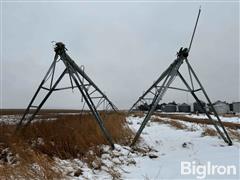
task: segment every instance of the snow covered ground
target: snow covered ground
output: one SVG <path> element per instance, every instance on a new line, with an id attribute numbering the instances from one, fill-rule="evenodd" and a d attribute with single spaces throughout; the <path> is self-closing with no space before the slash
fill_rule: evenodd
<path id="1" fill-rule="evenodd" d="M 22 117 L 22 115 L 1 115 L 0 118 L 0 124 L 2 123 L 6 124 L 13 125 L 18 123 Z M 36 115 L 35 117 L 37 118 L 32 121 L 33 122 L 40 121 L 41 119 L 41 115 Z M 58 118 L 44 118 L 44 120 L 55 120 Z"/>
<path id="2" fill-rule="evenodd" d="M 65 161 L 56 159 L 59 165 L 71 179 L 111 179 L 112 177 L 124 179 L 197 179 L 240 179 L 239 174 L 239 162 L 240 144 L 237 140 L 233 140 L 234 145 L 230 146 L 226 145 L 223 140 L 215 136 L 202 136 L 203 126 L 187 122 L 182 122 L 186 125 L 194 129 L 194 131 L 190 131 L 185 129 L 181 130 L 175 128 L 168 124 L 164 124 L 152 121 L 147 124 L 141 136 L 141 140 L 137 147 L 140 148 L 136 151 L 127 146 L 116 145 L 116 150 L 111 150 L 109 146 L 102 146 L 103 152 L 101 158 L 95 160 L 91 167 L 90 167 L 78 160 L 69 160 Z M 236 173 L 235 175 L 233 170 L 230 174 L 218 174 L 215 168 L 215 174 L 210 174 L 209 171 L 204 171 L 204 167 L 206 167 L 212 165 L 225 167 L 228 166 L 235 167 Z M 191 163 L 194 167 L 201 167 L 193 173 L 188 175 L 181 175 L 181 162 L 185 162 Z M 136 132 L 144 118 L 129 116 L 127 119 L 128 125 Z M 77 177 L 73 175 L 80 169 L 81 176 Z"/>
<path id="3" fill-rule="evenodd" d="M 150 121 L 146 126 L 141 135 L 141 140 L 137 147 L 137 151 L 127 146 L 121 146 L 116 144 L 115 150 L 111 150 L 109 146 L 105 145 L 101 145 L 102 151 L 102 156 L 96 159 L 90 167 L 85 163 L 77 159 L 71 160 L 61 160 L 56 158 L 56 168 L 60 169 L 69 179 L 111 179 L 112 177 L 126 179 L 197 179 L 240 179 L 239 172 L 239 164 L 240 144 L 239 140 L 233 139 L 233 146 L 229 146 L 224 143 L 224 141 L 216 136 L 202 136 L 205 127 L 212 128 L 210 125 L 200 125 L 188 122 L 179 122 L 190 128 L 181 129 L 177 129 L 167 123 L 161 123 L 154 121 Z M 236 174 L 232 171 L 230 175 L 226 174 L 221 175 L 215 170 L 214 175 L 204 170 L 205 165 L 209 165 L 209 163 L 212 165 L 225 167 L 228 166 L 235 167 L 236 171 Z M 137 131 L 144 117 L 129 116 L 127 120 L 129 127 L 135 132 Z M 192 167 L 200 167 L 198 171 L 195 168 L 195 174 L 181 175 L 181 162 L 191 163 Z M 1 122 L 12 124 L 17 122 L 17 120 L 21 117 L 13 115 L 5 115 L 1 117 L 0 123 Z M 222 121 L 239 123 L 239 117 L 223 117 Z M 187 115 L 185 116 L 196 118 L 207 118 L 203 115 Z M 165 121 L 169 121 L 172 119 L 160 117 Z M 156 114 L 153 118 L 158 119 L 159 118 Z M 89 151 L 89 155 L 91 155 L 92 151 Z"/>
<path id="4" fill-rule="evenodd" d="M 173 128 L 166 124 L 160 124 L 156 122 L 150 122 L 148 126 L 147 125 L 142 134 L 142 137 L 147 144 L 151 146 L 158 151 L 157 154 L 159 157 L 155 159 L 144 158 L 140 157 L 136 158 L 136 167 L 131 166 L 126 169 L 132 173 L 128 174 L 124 174 L 126 178 L 135 178 L 140 179 L 144 178 L 155 179 L 175 179 L 196 178 L 196 175 L 181 175 L 181 161 L 195 162 L 196 164 L 201 165 L 207 164 L 207 162 L 217 165 L 233 165 L 237 166 L 238 174 L 232 176 L 216 175 L 218 174 L 206 176 L 206 178 L 213 178 L 217 179 L 219 178 L 228 179 L 232 178 L 239 179 L 239 164 L 240 143 L 234 142 L 234 146 L 229 146 L 225 144 L 222 140 L 216 137 L 202 137 L 200 127 L 195 131 L 178 130 Z M 142 122 L 143 118 L 139 118 L 129 117 L 127 120 L 134 123 L 130 126 L 134 129 L 137 130 L 139 126 L 138 122 Z M 187 144 L 184 149 L 183 144 Z M 192 123 L 185 123 L 190 125 Z"/>
<path id="5" fill-rule="evenodd" d="M 17 124 L 20 119 L 21 119 L 21 116 L 19 115 L 1 115 L 0 118 L 0 123 L 11 124 Z"/>

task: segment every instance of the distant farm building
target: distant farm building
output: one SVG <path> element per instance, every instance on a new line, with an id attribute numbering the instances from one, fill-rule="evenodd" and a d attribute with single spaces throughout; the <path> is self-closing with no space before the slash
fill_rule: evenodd
<path id="1" fill-rule="evenodd" d="M 155 110 L 161 110 L 161 105 L 159 104 L 157 104 Z M 151 108 L 153 104 L 151 104 L 150 103 L 149 108 Z"/>
<path id="2" fill-rule="evenodd" d="M 203 113 L 204 113 L 204 110 L 205 109 L 206 111 L 206 103 L 202 101 L 200 101 L 203 107 L 204 107 L 204 109 L 202 109 L 201 105 L 199 104 L 197 103 L 199 102 L 195 102 L 193 103 L 194 111 L 194 112 Z"/>
<path id="3" fill-rule="evenodd" d="M 218 114 L 225 114 L 230 112 L 230 107 L 228 103 L 227 102 L 217 101 L 213 104 L 213 105 L 215 109 Z"/>
<path id="4" fill-rule="evenodd" d="M 170 102 L 172 103 L 169 103 L 162 107 L 162 111 L 167 112 L 176 112 L 177 110 L 177 104 L 174 102 Z"/>
<path id="5" fill-rule="evenodd" d="M 191 112 L 191 106 L 185 103 L 181 103 L 183 104 L 178 105 L 178 111 L 181 112 Z"/>
<path id="6" fill-rule="evenodd" d="M 167 103 L 169 104 L 164 103 L 160 104 L 157 104 L 155 110 L 160 110 L 163 112 L 181 112 L 188 113 L 192 112 L 197 113 L 205 113 L 205 111 L 213 111 L 210 106 L 205 103 L 204 101 L 200 101 L 201 103 L 204 108 L 204 111 L 202 108 L 197 102 L 192 103 L 193 107 L 193 112 L 190 104 L 185 103 L 179 104 L 177 105 L 175 101 L 171 102 Z M 230 104 L 224 101 L 221 101 L 219 100 L 214 103 L 213 104 L 214 108 L 218 114 L 224 114 L 232 112 L 233 113 L 240 113 L 240 102 L 234 102 Z M 144 103 L 139 106 L 138 105 L 138 110 L 143 111 L 147 111 L 151 109 L 152 105 L 153 104 Z"/>
<path id="7" fill-rule="evenodd" d="M 160 108 L 162 111 L 167 104 L 166 103 L 162 103 L 161 105 L 160 103 Z"/>
<path id="8" fill-rule="evenodd" d="M 233 112 L 236 113 L 240 113 L 240 102 L 233 102 L 232 104 L 233 108 Z"/>

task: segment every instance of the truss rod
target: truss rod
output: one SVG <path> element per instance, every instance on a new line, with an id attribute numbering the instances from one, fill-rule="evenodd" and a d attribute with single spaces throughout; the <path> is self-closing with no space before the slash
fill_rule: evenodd
<path id="1" fill-rule="evenodd" d="M 185 89 L 174 87 L 168 87 L 168 89 L 172 89 L 182 91 L 188 92 L 190 91 Z M 162 86 L 157 86 L 160 87 Z"/>
<path id="2" fill-rule="evenodd" d="M 203 86 L 197 76 L 190 64 L 186 58 L 186 62 L 190 69 L 194 77 L 198 83 L 200 87 L 208 102 L 210 106 L 213 111 L 214 114 L 223 130 L 228 140 L 228 144 L 231 145 L 232 145 L 232 143 L 231 139 L 228 134 L 218 115 L 218 114 L 215 109 L 212 103 L 205 90 Z"/>
<path id="3" fill-rule="evenodd" d="M 90 85 L 91 84 L 105 99 L 106 99 L 115 111 L 117 111 L 117 109 L 115 105 L 113 105 L 113 104 L 108 98 L 98 87 L 87 75 L 73 60 L 69 57 L 67 53 L 65 53 L 65 57 L 71 66 L 74 67 L 75 70 L 83 77 L 84 77 L 84 79 L 88 81 Z"/>
<path id="4" fill-rule="evenodd" d="M 178 74 L 181 79 L 186 86 L 191 92 L 192 95 L 201 108 L 207 116 L 209 120 L 210 119 L 211 120 L 215 128 L 218 132 L 222 138 L 227 144 L 228 142 L 228 141 L 223 134 L 219 128 L 216 123 L 212 118 L 209 113 L 208 113 L 204 107 L 201 102 L 195 94 L 193 90 L 191 90 L 190 86 L 188 84 L 179 71 Z"/>
<path id="5" fill-rule="evenodd" d="M 163 77 L 164 81 L 162 84 L 162 85 L 158 91 L 158 95 L 155 96 L 152 102 L 152 106 L 150 110 L 148 112 L 142 123 L 135 136 L 130 146 L 134 146 L 134 145 L 138 139 L 144 128 L 155 110 L 157 105 L 160 101 L 168 88 L 172 82 L 175 78 L 177 74 L 178 69 L 179 69 L 181 64 L 182 64 L 184 59 L 182 58 L 177 58 L 175 61 L 177 62 L 175 66 L 171 67 L 171 71 Z"/>
<path id="6" fill-rule="evenodd" d="M 160 76 L 153 84 L 153 85 L 149 87 L 151 88 L 146 89 L 148 90 L 144 92 L 142 96 L 139 97 L 139 98 L 133 105 L 128 112 L 131 113 L 134 108 L 147 94 L 160 83 L 160 80 L 161 82 L 176 64 L 177 64 L 178 60 L 177 58 Z"/>
<path id="7" fill-rule="evenodd" d="M 65 74 L 67 70 L 68 69 L 65 69 L 57 80 L 54 84 L 51 89 L 47 94 L 43 100 L 39 105 L 36 110 L 31 116 L 28 120 L 26 124 L 24 125 L 27 126 L 28 126 L 31 121 L 32 121 L 43 105 L 48 98 L 50 96 L 54 89 L 58 84 Z M 35 100 L 36 96 L 35 95 L 29 105 L 29 107 L 25 112 L 22 118 L 18 124 L 17 126 L 17 130 L 19 129 L 22 124 L 23 120 L 28 112 L 29 112 L 29 108 L 32 106 L 32 102 Z M 40 88 L 38 89 L 41 89 L 41 85 Z M 37 93 L 36 94 L 37 96 Z"/>
<path id="8" fill-rule="evenodd" d="M 114 149 L 114 144 L 112 138 L 108 132 L 103 124 L 103 122 L 96 108 L 95 107 L 93 102 L 92 102 L 91 98 L 87 92 L 87 90 L 85 86 L 83 86 L 83 83 L 77 73 L 76 72 L 71 74 L 72 77 L 75 82 L 75 83 L 78 87 L 79 90 L 83 96 L 84 99 L 94 116 L 105 137 L 110 144 L 113 149 Z M 80 85 L 81 83 L 82 85 L 82 89 Z M 73 72 L 75 71 L 73 70 L 72 70 Z M 80 84 L 79 83 L 80 81 Z"/>
<path id="9" fill-rule="evenodd" d="M 51 65 L 43 79 L 25 111 L 25 112 L 17 126 L 16 130 L 20 128 L 21 127 L 25 127 L 30 124 L 36 115 L 40 110 L 46 101 L 53 91 L 59 90 L 63 90 L 71 88 L 78 88 L 84 99 L 84 105 L 87 104 L 94 117 L 100 128 L 104 136 L 111 146 L 113 148 L 114 148 L 114 144 L 112 138 L 109 133 L 105 127 L 100 115 L 93 101 L 92 97 L 88 94 L 89 88 L 90 86 L 95 88 L 95 90 L 90 94 L 92 94 L 97 91 L 102 96 L 97 98 L 103 98 L 110 103 L 111 103 L 111 107 L 115 110 L 117 109 L 109 100 L 106 95 L 102 93 L 98 87 L 94 84 L 88 76 L 84 73 L 83 74 L 79 73 L 79 69 L 80 69 L 70 58 L 66 53 L 65 51 L 66 49 L 64 44 L 62 43 L 56 43 L 56 45 L 54 49 L 56 53 L 55 52 L 54 60 Z M 60 56 L 60 58 L 63 62 L 66 68 L 63 72 L 55 82 L 53 85 L 53 82 L 56 62 L 59 56 Z M 40 90 L 41 89 L 47 90 L 49 91 L 37 107 L 36 105 L 36 110 L 31 110 L 32 114 L 29 113 L 33 103 L 38 94 Z M 73 83 L 71 83 L 71 87 L 56 88 L 59 83 L 65 74 L 68 74 L 70 81 L 73 80 L 76 85 L 77 86 L 73 86 Z M 51 76 L 50 88 L 47 88 L 43 86 L 44 84 Z M 89 84 L 86 84 L 80 79 L 83 78 L 83 80 L 87 80 Z M 23 121 L 27 120 L 25 121 L 27 121 L 23 126 Z M 29 115 L 31 116 L 26 116 Z M 30 118 L 25 118 L 28 117 Z"/>

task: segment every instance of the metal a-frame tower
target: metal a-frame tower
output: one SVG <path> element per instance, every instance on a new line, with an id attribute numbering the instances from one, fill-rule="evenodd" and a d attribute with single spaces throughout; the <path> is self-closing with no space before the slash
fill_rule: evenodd
<path id="1" fill-rule="evenodd" d="M 51 65 L 43 79 L 34 95 L 31 100 L 20 121 L 17 125 L 17 130 L 24 127 L 28 126 L 40 110 L 46 101 L 52 93 L 52 92 L 61 90 L 72 89 L 77 88 L 80 92 L 84 100 L 97 122 L 102 131 L 104 136 L 109 143 L 114 149 L 114 144 L 112 138 L 109 133 L 105 127 L 103 122 L 97 109 L 101 104 L 105 103 L 107 108 L 111 107 L 114 111 L 118 111 L 118 109 L 98 87 L 89 77 L 84 71 L 84 70 L 77 65 L 70 57 L 66 52 L 65 46 L 61 41 L 55 44 L 54 52 L 55 50 L 55 56 L 53 61 Z M 59 60 L 61 60 L 65 66 L 65 69 L 57 79 L 55 82 L 54 77 L 56 65 Z M 67 73 L 70 79 L 71 85 L 70 87 L 57 88 L 57 86 L 62 79 Z M 33 104 L 40 91 L 40 90 L 44 90 L 48 92 L 47 93 L 39 105 L 35 106 Z M 49 87 L 46 87 L 46 83 L 49 79 L 50 81 Z M 97 99 L 97 103 L 93 101 L 95 99 Z"/>
<path id="2" fill-rule="evenodd" d="M 177 53 L 177 57 L 174 61 L 160 76 L 153 84 L 150 88 L 146 90 L 143 94 L 133 105 L 128 112 L 132 112 L 139 102 L 144 102 L 149 94 L 153 95 L 151 106 L 146 115 L 144 119 L 131 144 L 132 147 L 135 144 L 144 128 L 154 112 L 157 106 L 162 99 L 164 95 L 168 89 L 173 89 L 183 91 L 190 92 L 193 97 L 202 109 L 214 126 L 219 134 L 222 138 L 228 145 L 232 145 L 232 141 L 228 134 L 215 109 L 203 86 L 197 76 L 189 62 L 188 57 L 191 47 L 194 36 L 198 22 L 201 11 L 201 7 L 198 13 L 197 18 L 191 39 L 190 43 L 189 48 L 181 48 L 179 52 Z M 211 108 L 215 117 L 217 118 L 217 121 L 212 118 L 209 113 L 204 107 L 196 93 L 201 90 Z M 191 86 L 179 71 L 180 68 L 183 63 L 186 63 L 189 73 L 191 84 Z M 180 78 L 187 89 L 185 89 L 174 87 L 170 87 L 171 84 L 177 76 Z M 198 84 L 200 88 L 195 89 L 193 83 L 193 77 Z"/>

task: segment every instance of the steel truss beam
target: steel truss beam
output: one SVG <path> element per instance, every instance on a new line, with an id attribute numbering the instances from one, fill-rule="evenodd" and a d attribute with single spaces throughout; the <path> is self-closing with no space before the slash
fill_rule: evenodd
<path id="1" fill-rule="evenodd" d="M 16 130 L 23 128 L 29 125 L 35 117 L 49 97 L 53 93 L 51 92 L 57 91 L 77 88 L 81 94 L 84 101 L 87 105 L 97 122 L 102 131 L 104 136 L 111 146 L 114 148 L 114 144 L 112 138 L 109 133 L 105 127 L 102 119 L 97 109 L 103 102 L 107 103 L 106 107 L 108 108 L 111 107 L 114 111 L 118 111 L 118 109 L 98 87 L 90 78 L 69 56 L 66 52 L 65 44 L 58 42 L 60 43 L 56 43 L 55 50 L 55 56 L 53 61 L 51 65 L 35 93 L 25 111 L 22 117 L 17 126 Z M 66 68 L 58 78 L 54 83 L 54 77 L 56 65 L 59 60 L 62 60 Z M 56 88 L 57 86 L 62 79 L 67 73 L 71 83 L 71 87 Z M 44 98 L 42 100 L 40 104 L 36 106 L 33 104 L 41 89 L 48 91 Z M 44 87 L 49 78 L 51 78 L 50 87 Z M 99 100 L 96 106 L 92 99 L 99 99 Z M 89 88 L 94 89 L 90 92 Z"/>
<path id="2" fill-rule="evenodd" d="M 167 89 L 174 89 L 183 91 L 190 92 L 196 101 L 211 121 L 219 134 L 222 138 L 227 144 L 232 145 L 232 141 L 228 134 L 215 109 L 206 92 L 196 74 L 190 64 L 187 58 L 189 54 L 192 44 L 193 40 L 196 30 L 201 11 L 201 7 L 200 6 L 198 13 L 196 21 L 190 43 L 188 48 L 182 49 L 177 53 L 177 59 L 166 69 L 152 86 L 136 101 L 130 109 L 129 112 L 132 112 L 139 102 L 144 102 L 144 100 L 148 94 L 153 94 L 154 96 L 152 99 L 151 107 L 144 119 L 131 144 L 132 147 L 135 144 L 144 128 L 151 116 L 155 110 L 158 103 L 159 103 Z M 214 115 L 217 119 L 217 121 L 213 120 L 210 115 L 203 106 L 196 94 L 197 91 L 202 91 L 210 106 L 213 111 Z M 179 69 L 183 62 L 186 62 L 191 83 L 191 88 L 182 75 L 180 74 Z M 178 75 L 187 88 L 187 90 L 179 88 L 174 87 L 170 87 L 170 85 L 176 76 Z M 194 77 L 200 88 L 194 90 L 193 78 Z M 156 93 L 153 93 L 154 88 L 156 91 Z M 163 81 L 163 82 L 160 86 L 159 84 Z"/>
<path id="3" fill-rule="evenodd" d="M 162 98 L 167 90 L 167 89 L 171 88 L 170 86 L 171 84 L 174 80 L 176 76 L 180 77 L 180 78 L 186 87 L 188 89 L 183 91 L 185 91 L 190 92 L 196 101 L 203 110 L 204 112 L 211 121 L 219 134 L 222 138 L 227 144 L 232 145 L 232 143 L 231 139 L 228 134 L 215 109 L 200 81 L 197 76 L 190 64 L 187 58 L 188 57 L 184 57 L 180 56 L 175 60 L 151 87 L 138 99 L 130 109 L 129 112 L 132 112 L 133 110 L 139 102 L 143 101 L 147 95 L 152 94 L 153 89 L 157 87 L 157 92 L 153 98 L 152 99 L 152 105 L 150 109 L 147 113 L 131 144 L 132 147 L 135 144 L 147 123 L 151 117 L 156 108 L 157 104 L 162 100 Z M 200 90 L 202 91 L 210 106 L 213 111 L 214 115 L 217 119 L 217 121 L 213 120 L 209 113 L 206 110 L 203 106 L 201 102 L 195 92 Z M 186 62 L 188 68 L 191 81 L 192 89 L 182 75 L 180 74 L 179 69 L 184 62 Z M 194 77 L 200 88 L 196 90 L 194 90 L 193 83 L 193 79 Z M 178 90 L 182 90 L 184 89 L 174 88 Z"/>

